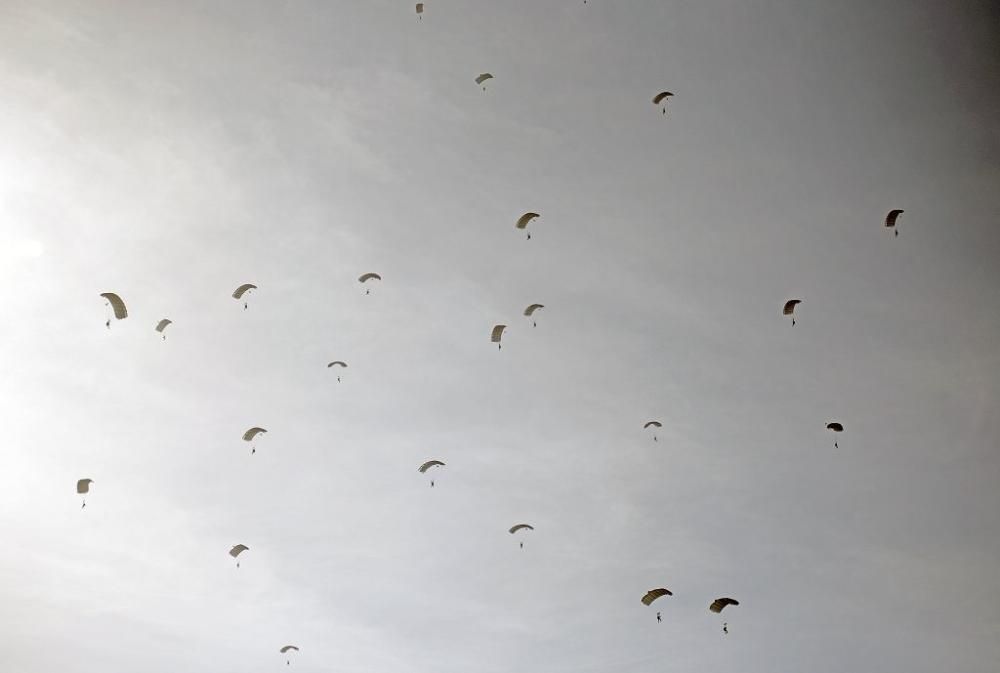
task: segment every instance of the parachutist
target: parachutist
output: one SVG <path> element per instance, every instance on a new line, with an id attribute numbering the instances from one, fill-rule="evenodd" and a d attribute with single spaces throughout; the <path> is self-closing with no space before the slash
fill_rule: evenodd
<path id="1" fill-rule="evenodd" d="M 110 329 L 110 320 L 109 318 L 106 322 L 106 328 L 109 329 Z"/>
<path id="2" fill-rule="evenodd" d="M 338 383 L 341 382 L 341 377 L 338 376 L 337 379 Z"/>
<path id="3" fill-rule="evenodd" d="M 431 480 L 430 485 L 433 488 L 435 484 L 433 480 Z"/>
<path id="4" fill-rule="evenodd" d="M 530 240 L 531 238 L 530 231 L 527 235 L 527 240 Z"/>
<path id="5" fill-rule="evenodd" d="M 84 501 L 81 507 L 81 509 L 85 508 L 86 506 L 86 505 L 85 501 Z"/>
<path id="6" fill-rule="evenodd" d="M 898 230 L 895 230 L 894 232 L 894 236 L 898 237 Z"/>
<path id="7" fill-rule="evenodd" d="M 244 305 L 244 310 L 247 310 L 248 306 L 248 305 L 246 302 Z"/>
<path id="8" fill-rule="evenodd" d="M 794 318 L 792 320 L 792 325 L 795 326 L 796 322 Z"/>
<path id="9" fill-rule="evenodd" d="M 728 630 L 727 623 L 724 622 L 723 625 L 723 632 L 726 634 L 728 634 Z"/>
<path id="10" fill-rule="evenodd" d="M 520 542 L 520 548 L 523 549 L 523 542 Z"/>
<path id="11" fill-rule="evenodd" d="M 252 451 L 251 455 L 254 455 L 255 453 L 255 448 L 253 448 Z"/>
<path id="12" fill-rule="evenodd" d="M 662 622 L 661 614 L 662 613 L 658 611 L 656 614 L 656 619 L 658 623 Z"/>

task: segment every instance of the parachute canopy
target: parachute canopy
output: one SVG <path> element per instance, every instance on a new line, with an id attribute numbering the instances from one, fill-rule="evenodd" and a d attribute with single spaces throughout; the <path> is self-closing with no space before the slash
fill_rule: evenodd
<path id="1" fill-rule="evenodd" d="M 483 73 L 478 75 L 475 80 L 477 84 L 483 84 L 487 80 L 492 79 L 494 76 L 490 73 Z"/>
<path id="2" fill-rule="evenodd" d="M 115 318 L 119 320 L 126 318 L 128 316 L 126 307 L 122 299 L 117 294 L 110 292 L 106 292 L 99 295 L 107 300 L 113 309 Z"/>
<path id="3" fill-rule="evenodd" d="M 437 460 L 431 460 L 424 463 L 418 467 L 418 472 L 425 473 L 429 469 L 433 467 L 440 466 L 445 466 L 444 462 Z"/>
<path id="4" fill-rule="evenodd" d="M 239 556 L 243 552 L 248 550 L 249 548 L 242 544 L 238 544 L 233 546 L 229 552 L 230 555 L 235 558 Z"/>
<path id="5" fill-rule="evenodd" d="M 782 311 L 783 315 L 792 315 L 797 304 L 801 303 L 803 301 L 799 299 L 790 299 L 785 303 Z"/>
<path id="6" fill-rule="evenodd" d="M 327 364 L 328 368 L 335 366 L 339 366 L 344 368 L 348 367 L 346 363 L 342 361 L 334 361 Z"/>
<path id="7" fill-rule="evenodd" d="M 654 421 L 649 421 L 644 424 L 644 429 L 651 427 L 655 427 L 659 428 L 663 426 L 662 425 L 659 421 L 652 420 Z"/>
<path id="8" fill-rule="evenodd" d="M 897 219 L 904 211 L 900 209 L 892 209 L 887 215 L 885 221 L 885 227 L 890 228 L 895 227 Z"/>
<path id="9" fill-rule="evenodd" d="M 491 342 L 498 343 L 501 341 L 502 334 L 506 328 L 506 325 L 498 324 L 493 327 L 491 334 Z"/>
<path id="10" fill-rule="evenodd" d="M 281 653 L 285 653 L 289 651 L 290 650 L 299 651 L 299 647 L 292 645 L 285 645 L 287 646 L 283 646 L 280 650 Z"/>
<path id="11" fill-rule="evenodd" d="M 672 596 L 673 594 L 670 590 L 663 588 L 659 588 L 648 591 L 641 600 L 643 604 L 648 606 L 657 599 L 663 596 Z"/>
<path id="12" fill-rule="evenodd" d="M 657 105 L 661 103 L 665 99 L 674 95 L 674 94 L 668 91 L 664 91 L 659 93 L 654 97 L 652 102 Z"/>
<path id="13" fill-rule="evenodd" d="M 842 424 L 838 422 L 831 422 L 826 425 L 826 428 L 834 432 L 841 432 L 845 429 Z"/>
<path id="14" fill-rule="evenodd" d="M 89 493 L 89 488 L 91 483 L 93 483 L 93 480 L 88 478 L 77 480 L 76 489 L 77 494 L 85 494 Z"/>
<path id="15" fill-rule="evenodd" d="M 169 319 L 163 318 L 165 319 L 160 320 L 155 328 L 157 332 L 162 332 L 168 325 L 173 322 Z"/>
<path id="16" fill-rule="evenodd" d="M 415 8 L 417 14 L 419 15 L 423 13 L 424 9 L 424 3 L 416 3 Z"/>
<path id="17" fill-rule="evenodd" d="M 245 432 L 242 437 L 244 441 L 251 441 L 259 434 L 268 432 L 265 428 L 257 427 L 252 427 Z"/>
<path id="18" fill-rule="evenodd" d="M 734 599 L 726 597 L 715 599 L 709 607 L 710 610 L 715 613 L 720 613 L 727 605 L 739 605 L 738 601 Z"/>
<path id="19" fill-rule="evenodd" d="M 379 274 L 370 272 L 362 275 L 358 278 L 359 282 L 364 283 L 371 279 L 382 280 L 381 276 Z"/>
<path id="20" fill-rule="evenodd" d="M 517 229 L 525 229 L 527 225 L 531 220 L 540 216 L 538 213 L 526 212 L 518 219 L 515 225 Z"/>
<path id="21" fill-rule="evenodd" d="M 544 305 L 535 303 L 530 305 L 525 309 L 523 314 L 530 317 L 535 311 L 539 309 L 544 308 Z"/>
<path id="22" fill-rule="evenodd" d="M 534 531 L 534 527 L 528 524 L 521 523 L 523 524 L 519 524 L 512 526 L 509 530 L 509 534 L 513 534 L 520 530 L 525 529 Z"/>
<path id="23" fill-rule="evenodd" d="M 247 291 L 251 289 L 257 289 L 257 285 L 247 283 L 239 286 L 233 293 L 233 298 L 238 299 L 242 298 Z"/>

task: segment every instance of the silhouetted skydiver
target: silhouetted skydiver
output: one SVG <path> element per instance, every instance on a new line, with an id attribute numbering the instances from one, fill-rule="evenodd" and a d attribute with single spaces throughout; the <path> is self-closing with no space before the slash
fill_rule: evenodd
<path id="1" fill-rule="evenodd" d="M 656 614 L 656 618 L 658 623 L 660 623 L 662 620 L 661 613 L 658 611 Z"/>
<path id="2" fill-rule="evenodd" d="M 432 480 L 431 479 L 430 486 L 433 488 L 435 484 L 436 483 Z"/>
<path id="3" fill-rule="evenodd" d="M 110 329 L 110 320 L 109 318 L 106 322 L 106 328 Z"/>
<path id="4" fill-rule="evenodd" d="M 723 624 L 723 632 L 726 634 L 728 634 L 728 629 L 727 624 L 725 621 Z"/>
<path id="5" fill-rule="evenodd" d="M 523 542 L 520 542 L 520 548 L 523 549 Z"/>
<path id="6" fill-rule="evenodd" d="M 248 306 L 248 303 L 245 302 L 244 305 L 244 310 L 247 310 Z"/>

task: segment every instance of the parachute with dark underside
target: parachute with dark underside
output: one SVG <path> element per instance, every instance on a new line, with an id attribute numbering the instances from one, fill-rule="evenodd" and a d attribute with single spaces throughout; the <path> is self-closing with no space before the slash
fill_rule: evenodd
<path id="1" fill-rule="evenodd" d="M 445 463 L 439 460 L 430 460 L 425 462 L 418 467 L 418 471 L 423 474 L 432 468 L 445 466 Z M 432 478 L 430 481 L 430 486 L 433 488 L 435 484 L 434 480 Z"/>
<path id="2" fill-rule="evenodd" d="M 898 218 L 904 211 L 900 209 L 893 209 L 886 215 L 884 227 L 893 229 L 895 236 L 898 236 L 898 230 L 896 227 L 896 223 Z"/>
<path id="3" fill-rule="evenodd" d="M 652 102 L 656 105 L 662 105 L 661 109 L 664 116 L 666 113 L 667 100 L 674 95 L 672 92 L 666 91 L 662 91 L 654 96 Z"/>
<path id="4" fill-rule="evenodd" d="M 662 424 L 658 421 L 652 420 L 645 423 L 643 427 L 645 429 L 652 427 L 657 428 L 661 428 Z M 655 434 L 655 430 L 653 434 L 654 441 L 658 441 L 656 433 Z"/>
<path id="5" fill-rule="evenodd" d="M 341 368 L 347 368 L 348 365 L 342 361 L 334 361 L 329 363 L 328 363 L 327 367 L 330 368 L 337 366 Z M 337 381 L 339 382 L 341 381 L 341 377 L 338 373 L 337 377 Z"/>
<path id="6" fill-rule="evenodd" d="M 234 290 L 232 297 L 238 300 L 243 299 L 246 293 L 251 290 L 256 290 L 257 286 L 251 283 L 247 283 L 241 285 Z M 248 309 L 248 301 L 244 299 L 244 310 Z"/>
<path id="7" fill-rule="evenodd" d="M 294 651 L 299 652 L 299 647 L 292 645 L 287 645 L 280 648 L 280 652 L 287 655 L 288 651 Z M 290 659 L 286 659 L 286 665 L 290 665 Z"/>
<path id="8" fill-rule="evenodd" d="M 721 613 L 724 608 L 730 605 L 738 606 L 739 602 L 733 598 L 724 597 L 714 600 L 709 607 L 710 611 L 717 613 Z"/>
<path id="9" fill-rule="evenodd" d="M 538 309 L 544 308 L 544 305 L 535 303 L 530 305 L 524 310 L 523 314 L 528 317 L 533 318 L 533 315 Z M 533 326 L 537 326 L 535 320 L 533 319 Z"/>
<path id="10" fill-rule="evenodd" d="M 839 441 L 836 436 L 838 434 L 844 431 L 844 428 L 842 424 L 838 422 L 829 422 L 826 426 L 827 429 L 835 433 L 835 448 L 839 448 Z"/>
<path id="11" fill-rule="evenodd" d="M 513 525 L 509 530 L 509 533 L 513 535 L 522 530 L 527 530 L 534 531 L 534 526 L 524 523 Z M 524 548 L 524 543 L 522 539 L 519 544 L 520 548 Z"/>
<path id="12" fill-rule="evenodd" d="M 164 333 L 165 328 L 173 322 L 169 319 L 165 318 L 159 321 L 155 329 L 159 334 L 160 332 L 164 341 L 166 337 Z"/>
<path id="13" fill-rule="evenodd" d="M 253 442 L 258 435 L 268 431 L 264 428 L 255 426 L 250 428 L 243 434 L 242 439 L 247 442 Z M 252 448 L 251 455 L 255 454 L 255 445 L 251 444 Z"/>
<path id="14" fill-rule="evenodd" d="M 89 492 L 91 482 L 92 484 L 94 480 L 87 478 L 77 480 L 76 489 L 77 494 L 83 495 L 81 509 L 86 507 L 86 496 Z"/>
<path id="15" fill-rule="evenodd" d="M 498 324 L 493 327 L 491 334 L 491 342 L 498 344 L 498 349 L 502 348 L 501 341 L 503 333 L 506 328 L 506 325 Z"/>
<path id="16" fill-rule="evenodd" d="M 484 84 L 487 80 L 495 78 L 492 74 L 487 72 L 488 73 L 482 73 L 475 78 L 476 83 L 482 86 L 482 90 L 486 92 L 486 87 Z"/>
<path id="17" fill-rule="evenodd" d="M 116 319 L 119 320 L 125 319 L 128 315 L 126 307 L 120 296 L 112 292 L 106 292 L 99 295 L 106 299 L 106 304 L 112 308 L 113 314 Z M 106 327 L 110 330 L 110 316 L 106 321 Z"/>
<path id="18" fill-rule="evenodd" d="M 515 228 L 524 230 L 533 219 L 540 217 L 539 213 L 530 212 L 526 212 L 519 218 L 515 224 Z M 530 232 L 527 232 L 527 239 L 530 240 L 531 236 Z"/>
<path id="19" fill-rule="evenodd" d="M 791 316 L 791 320 L 793 327 L 796 323 L 794 313 L 795 309 L 798 304 L 802 303 L 802 300 L 798 299 L 791 299 L 785 302 L 783 307 L 782 314 L 786 316 Z"/>
<path id="20" fill-rule="evenodd" d="M 665 588 L 657 588 L 648 591 L 642 598 L 641 601 L 644 605 L 649 606 L 656 600 L 664 596 L 672 596 L 673 594 L 671 591 Z"/>
<path id="21" fill-rule="evenodd" d="M 358 279 L 359 283 L 365 284 L 372 280 L 377 280 L 381 282 L 382 278 L 378 273 L 369 272 L 361 275 Z M 366 286 L 366 290 L 365 295 L 370 294 L 370 287 Z"/>
<path id="22" fill-rule="evenodd" d="M 241 554 L 249 549 L 246 545 L 241 544 L 237 544 L 232 547 L 229 552 L 229 555 L 237 559 L 236 567 L 239 568 L 240 564 L 238 558 Z"/>

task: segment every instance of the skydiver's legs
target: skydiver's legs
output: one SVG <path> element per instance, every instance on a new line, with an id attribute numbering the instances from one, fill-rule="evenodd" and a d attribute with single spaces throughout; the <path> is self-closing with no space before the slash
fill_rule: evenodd
<path id="1" fill-rule="evenodd" d="M 656 615 L 657 622 L 659 623 L 662 621 L 661 614 L 660 612 L 657 612 Z"/>

